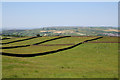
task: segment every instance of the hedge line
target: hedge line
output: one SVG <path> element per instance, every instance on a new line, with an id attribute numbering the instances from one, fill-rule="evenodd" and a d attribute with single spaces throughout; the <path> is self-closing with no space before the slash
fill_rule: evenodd
<path id="1" fill-rule="evenodd" d="M 62 36 L 64 37 L 60 37 L 47 40 L 33 44 L 30 44 L 33 45 L 38 45 L 46 42 L 55 40 L 67 37 L 71 37 L 69 36 Z M 6 47 L 1 47 L 0 49 L 10 49 L 15 48 L 26 47 L 31 46 L 29 45 L 24 45 L 20 46 L 16 46 Z"/>
<path id="2" fill-rule="evenodd" d="M 12 39 L 10 38 L 2 38 L 4 39 L 0 39 L 1 40 Z"/>
<path id="3" fill-rule="evenodd" d="M 13 41 L 5 43 L 0 43 L 0 44 L 5 45 L 3 44 L 8 44 L 18 42 L 24 41 L 36 38 L 39 38 L 37 37 L 33 37 L 29 38 L 20 40 Z"/>
<path id="4" fill-rule="evenodd" d="M 3 52 L 1 53 L 0 54 L 8 56 L 21 57 L 32 57 L 45 55 L 58 52 L 66 50 L 71 49 L 81 44 L 85 43 L 89 41 L 98 40 L 96 39 L 104 38 L 102 37 L 97 37 L 99 38 L 89 39 L 91 40 L 86 40 L 84 41 L 69 47 L 56 50 L 52 51 L 51 51 L 40 53 L 26 54 L 16 54 Z"/>

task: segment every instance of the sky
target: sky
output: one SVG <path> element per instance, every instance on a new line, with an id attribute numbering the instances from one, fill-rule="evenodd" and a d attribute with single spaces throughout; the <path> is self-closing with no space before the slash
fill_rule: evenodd
<path id="1" fill-rule="evenodd" d="M 2 5 L 2 25 L 3 29 L 28 29 L 45 27 L 58 26 L 110 26 L 117 27 L 118 23 L 118 3 L 116 2 L 3 2 Z"/>

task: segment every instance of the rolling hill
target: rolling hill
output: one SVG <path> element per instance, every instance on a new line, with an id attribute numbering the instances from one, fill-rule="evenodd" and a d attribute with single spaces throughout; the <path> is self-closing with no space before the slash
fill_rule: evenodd
<path id="1" fill-rule="evenodd" d="M 43 27 L 45 28 L 33 29 L 18 30 L 3 30 L 1 35 L 8 36 L 22 37 L 25 36 L 37 36 L 35 35 L 40 34 L 42 36 L 118 36 L 118 33 L 120 33 L 120 29 L 119 31 L 117 27 Z"/>

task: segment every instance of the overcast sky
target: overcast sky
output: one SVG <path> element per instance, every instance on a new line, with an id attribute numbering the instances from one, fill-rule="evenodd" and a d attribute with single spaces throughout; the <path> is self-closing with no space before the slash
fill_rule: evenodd
<path id="1" fill-rule="evenodd" d="M 54 26 L 111 26 L 116 27 L 118 24 L 118 3 L 116 2 L 4 2 L 2 5 L 2 12 L 3 16 L 2 17 L 3 25 L 3 29 L 10 29 L 15 28 L 19 29 L 26 28 L 36 28 Z"/>

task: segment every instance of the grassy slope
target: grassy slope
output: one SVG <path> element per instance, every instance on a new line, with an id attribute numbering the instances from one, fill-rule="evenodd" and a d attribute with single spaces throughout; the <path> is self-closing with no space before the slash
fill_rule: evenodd
<path id="1" fill-rule="evenodd" d="M 27 47 L 20 48 L 6 49 L 1 50 L 4 52 L 18 54 L 27 54 L 40 53 L 44 52 L 51 51 L 63 48 L 67 47 L 69 46 L 31 46 Z"/>
<path id="2" fill-rule="evenodd" d="M 102 38 L 91 42 L 98 42 L 96 41 L 100 42 L 98 41 L 103 42 L 118 42 L 118 37 L 106 37 Z"/>
<path id="3" fill-rule="evenodd" d="M 27 45 L 33 44 L 46 40 L 54 38 L 57 38 L 55 37 L 40 37 L 38 38 L 32 39 L 24 41 L 17 42 L 4 45 L 2 46 L 5 47 L 10 46 L 14 46 Z"/>
<path id="4" fill-rule="evenodd" d="M 18 54 L 22 54 L 20 53 L 25 54 L 30 54 L 44 52 L 51 51 L 63 48 L 67 47 L 69 47 L 64 45 L 62 46 L 34 46 L 19 48 L 7 49 L 3 49 L 3 52 L 13 53 Z M 42 44 L 69 44 L 74 43 L 75 44 L 83 41 L 88 39 L 95 38 L 93 37 L 70 37 L 66 38 L 60 39 L 52 41 L 50 41 Z M 21 42 L 13 43 L 5 45 L 3 45 L 4 47 L 7 46 L 14 46 L 31 44 L 42 41 L 53 38 L 56 38 L 54 37 L 39 37 L 41 38 L 37 38 L 30 40 L 23 41 Z M 71 46 L 70 44 L 69 46 Z"/>
<path id="5" fill-rule="evenodd" d="M 117 76 L 118 72 L 118 44 L 116 43 L 86 43 L 81 45 L 80 45 L 72 49 L 56 53 L 43 56 L 34 57 L 28 58 L 21 58 L 13 57 L 3 56 L 3 78 L 69 78 L 101 78 L 114 78 L 119 76 Z"/>
<path id="6" fill-rule="evenodd" d="M 3 40 L 2 39 L 2 43 L 5 43 L 17 40 L 20 40 L 29 38 L 31 37 L 17 37 L 19 38 L 14 38 Z"/>
<path id="7" fill-rule="evenodd" d="M 67 46 L 63 46 L 65 45 L 61 46 L 34 46 L 19 48 L 7 49 L 3 49 L 3 52 L 13 53 L 18 54 L 22 54 L 20 53 L 24 54 L 28 54 L 37 53 L 51 51 L 56 50 L 62 48 L 69 47 Z M 52 41 L 50 41 L 42 44 L 69 44 L 74 43 L 75 44 L 83 41 L 88 39 L 95 38 L 93 37 L 88 37 L 90 38 L 86 37 L 70 37 L 66 38 L 60 39 Z M 23 41 L 21 42 L 13 43 L 5 45 L 3 45 L 3 47 L 10 46 L 16 46 L 20 45 L 18 46 L 23 45 L 32 44 L 46 40 L 53 38 L 56 38 L 54 37 L 39 37 L 41 38 L 37 38 L 30 40 Z M 71 46 L 70 44 L 69 46 Z"/>
<path id="8" fill-rule="evenodd" d="M 76 44 L 83 41 L 90 39 L 97 38 L 95 37 L 70 37 L 66 38 L 57 40 L 44 43 L 42 44 Z"/>

